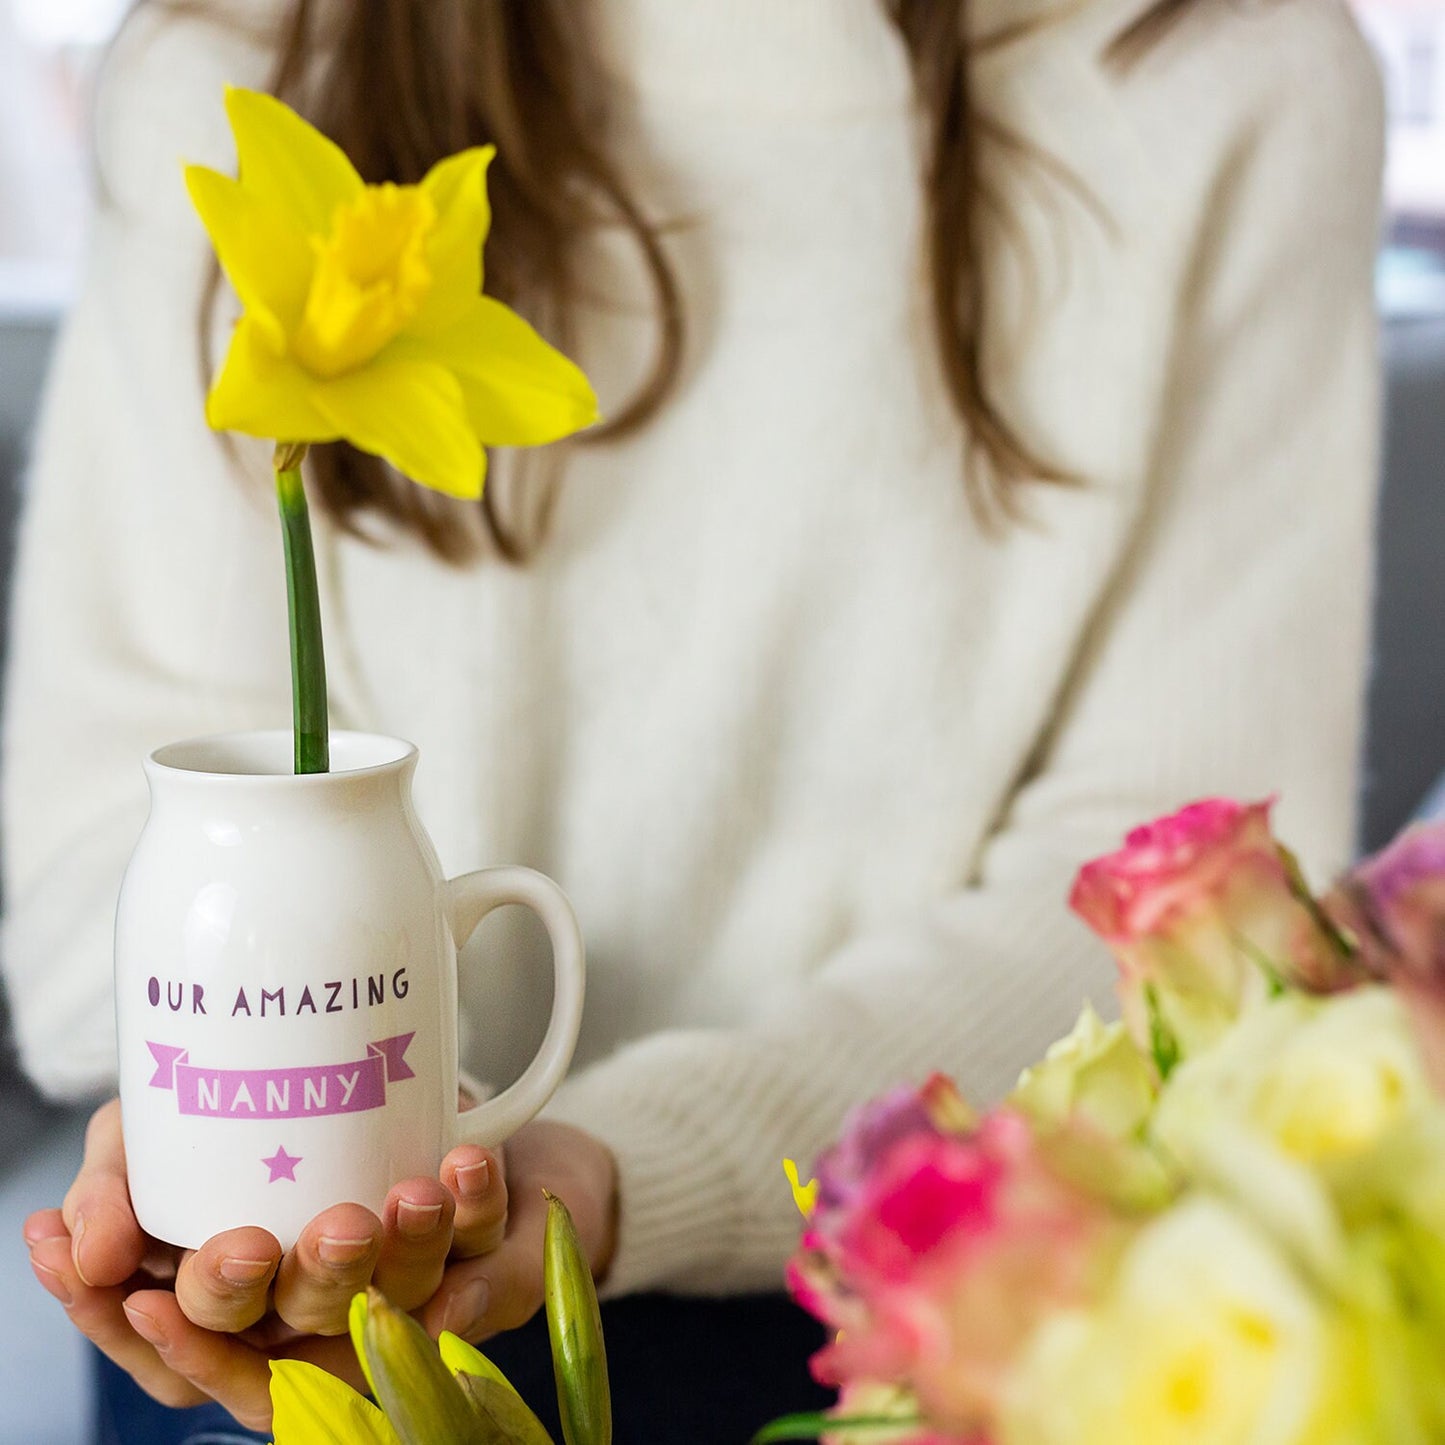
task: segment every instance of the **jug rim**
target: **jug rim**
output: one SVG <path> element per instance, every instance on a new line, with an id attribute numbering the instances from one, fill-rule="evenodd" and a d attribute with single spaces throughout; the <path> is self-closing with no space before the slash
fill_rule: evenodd
<path id="1" fill-rule="evenodd" d="M 220 786 L 323 787 L 393 774 L 414 763 L 419 751 L 410 741 L 383 734 L 334 729 L 330 733 L 332 769 L 325 773 L 296 774 L 293 770 L 293 732 L 288 728 L 221 732 L 172 741 L 154 749 L 146 758 L 145 769 L 150 776 L 209 782 Z"/>

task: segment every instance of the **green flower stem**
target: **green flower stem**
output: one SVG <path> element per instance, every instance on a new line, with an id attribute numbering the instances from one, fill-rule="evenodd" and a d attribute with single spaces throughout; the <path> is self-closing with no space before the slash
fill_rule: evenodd
<path id="1" fill-rule="evenodd" d="M 293 691 L 294 767 L 297 774 L 329 772 L 329 738 L 325 666 L 317 578 L 308 509 L 300 469 L 304 448 L 278 446 L 276 462 L 277 493 L 283 531 L 286 567 Z"/>

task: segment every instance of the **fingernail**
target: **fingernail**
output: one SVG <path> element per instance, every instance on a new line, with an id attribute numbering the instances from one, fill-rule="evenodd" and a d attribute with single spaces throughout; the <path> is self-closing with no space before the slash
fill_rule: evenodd
<path id="1" fill-rule="evenodd" d="M 484 1160 L 475 1164 L 459 1167 L 456 1171 L 458 1186 L 462 1194 L 474 1197 L 482 1195 L 488 1186 L 490 1174 L 490 1167 L 488 1161 Z"/>
<path id="2" fill-rule="evenodd" d="M 322 1262 L 334 1266 L 343 1266 L 356 1263 L 362 1259 L 372 1250 L 374 1242 L 371 1238 L 345 1239 L 324 1236 L 318 1241 L 317 1252 Z"/>
<path id="3" fill-rule="evenodd" d="M 400 1233 L 407 1237 L 417 1239 L 426 1237 L 435 1231 L 440 1221 L 442 1210 L 442 1204 L 420 1205 L 403 1199 L 397 1203 L 397 1226 Z"/>
<path id="4" fill-rule="evenodd" d="M 131 1325 L 140 1336 L 155 1347 L 162 1350 L 168 1348 L 168 1341 L 157 1321 L 143 1310 L 127 1301 L 122 1306 Z"/>
<path id="5" fill-rule="evenodd" d="M 218 1267 L 218 1272 L 227 1282 L 239 1286 L 248 1286 L 258 1283 L 270 1274 L 274 1266 L 273 1260 L 251 1260 L 234 1257 L 224 1257 Z"/>
<path id="6" fill-rule="evenodd" d="M 89 1285 L 90 1281 L 86 1275 L 81 1262 L 81 1246 L 86 1226 L 83 1214 L 77 1213 L 74 1225 L 71 1231 L 71 1253 L 74 1266 L 82 1281 Z"/>
<path id="7" fill-rule="evenodd" d="M 70 1307 L 73 1302 L 73 1297 L 63 1278 L 59 1273 L 31 1258 L 31 1265 L 39 1281 L 45 1289 L 65 1307 Z"/>
<path id="8" fill-rule="evenodd" d="M 443 1328 L 464 1337 L 485 1315 L 490 1293 L 489 1282 L 484 1279 L 475 1279 L 461 1286 L 448 1297 L 443 1313 Z"/>

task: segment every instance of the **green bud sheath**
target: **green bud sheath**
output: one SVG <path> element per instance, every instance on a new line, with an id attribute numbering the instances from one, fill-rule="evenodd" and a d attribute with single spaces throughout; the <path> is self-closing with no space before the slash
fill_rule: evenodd
<path id="1" fill-rule="evenodd" d="M 408 1314 L 392 1306 L 376 1288 L 368 1288 L 360 1332 L 366 1372 L 380 1404 L 403 1445 L 491 1445 L 496 1437 L 488 1434 L 441 1358 L 436 1345 Z"/>
<path id="2" fill-rule="evenodd" d="M 566 1445 L 612 1445 L 611 1402 L 599 1308 L 592 1275 L 570 1214 L 561 1200 L 549 1194 L 544 1249 L 544 1284 L 546 1309 L 560 1413 Z"/>
<path id="3" fill-rule="evenodd" d="M 451 1332 L 443 1330 L 438 1339 L 442 1361 L 453 1374 L 475 1411 L 509 1431 L 501 1438 L 516 1445 L 553 1445 L 551 1437 L 502 1371 L 484 1353 Z M 510 1396 L 510 1400 L 500 1399 L 500 1395 Z"/>
<path id="4" fill-rule="evenodd" d="M 490 1445 L 553 1445 L 551 1438 L 535 1415 L 510 1386 L 486 1377 L 462 1373 L 456 1377 L 458 1385 L 483 1427 L 483 1439 Z"/>

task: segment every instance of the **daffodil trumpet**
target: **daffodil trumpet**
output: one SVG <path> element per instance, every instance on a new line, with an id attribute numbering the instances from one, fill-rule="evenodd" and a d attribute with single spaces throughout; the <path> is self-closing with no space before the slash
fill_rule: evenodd
<path id="1" fill-rule="evenodd" d="M 230 87 L 225 98 L 240 167 L 237 179 L 200 165 L 185 168 L 188 191 L 242 307 L 226 355 L 206 400 L 209 426 L 279 442 L 274 467 L 286 540 L 297 771 L 319 771 L 327 766 L 325 685 L 315 567 L 299 464 L 308 446 L 341 440 L 381 458 L 418 484 L 464 500 L 481 496 L 488 446 L 533 446 L 559 440 L 597 420 L 596 398 L 584 374 L 507 307 L 482 293 L 482 252 L 491 221 L 485 179 L 494 148 L 475 147 L 439 161 L 417 185 L 366 184 L 342 150 L 273 96 Z"/>

